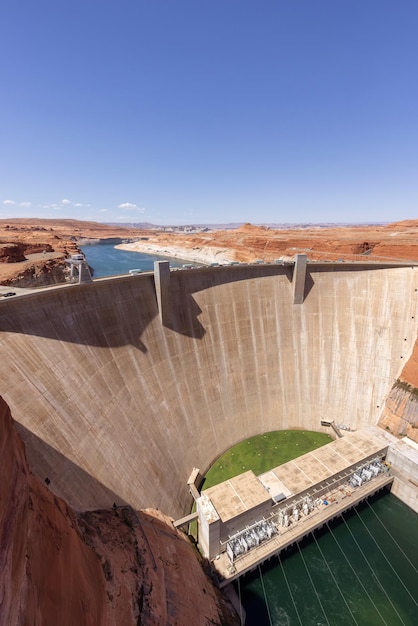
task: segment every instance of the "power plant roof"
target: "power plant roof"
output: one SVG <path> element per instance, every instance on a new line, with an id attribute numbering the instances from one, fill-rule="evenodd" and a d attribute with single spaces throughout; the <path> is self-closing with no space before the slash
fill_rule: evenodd
<path id="1" fill-rule="evenodd" d="M 373 438 L 367 433 L 357 431 L 345 433 L 344 437 L 281 465 L 257 477 L 251 470 L 212 487 L 202 492 L 205 496 L 209 497 L 219 516 L 224 523 L 281 495 L 288 497 L 305 491 L 360 462 L 364 459 L 380 454 L 387 446 L 383 442 Z"/>

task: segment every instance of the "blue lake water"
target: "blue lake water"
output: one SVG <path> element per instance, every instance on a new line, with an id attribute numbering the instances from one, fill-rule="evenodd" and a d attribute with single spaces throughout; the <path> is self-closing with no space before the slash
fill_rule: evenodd
<path id="1" fill-rule="evenodd" d="M 168 260 L 171 267 L 180 267 L 186 263 L 190 263 L 190 261 L 169 257 L 165 257 L 116 249 L 113 244 L 96 244 L 81 246 L 81 249 L 88 263 L 94 270 L 93 278 L 98 278 L 116 275 L 127 274 L 130 269 L 140 269 L 143 271 L 154 271 L 154 261 Z M 192 263 L 196 266 L 200 264 Z"/>

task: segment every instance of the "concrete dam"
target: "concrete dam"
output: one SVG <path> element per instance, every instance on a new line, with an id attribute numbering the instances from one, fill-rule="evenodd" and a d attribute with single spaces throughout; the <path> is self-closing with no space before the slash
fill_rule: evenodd
<path id="1" fill-rule="evenodd" d="M 175 518 L 190 511 L 191 499 L 186 482 L 194 466 L 206 470 L 220 454 L 239 441 L 262 432 L 283 429 L 325 430 L 320 420 L 334 421 L 352 429 L 377 424 L 389 391 L 411 353 L 417 334 L 418 269 L 411 265 L 341 264 L 308 264 L 299 304 L 295 304 L 294 265 L 259 265 L 207 268 L 170 272 L 162 289 L 152 274 L 96 280 L 92 284 L 67 285 L 0 301 L 0 366 L 3 397 L 9 405 L 25 443 L 30 468 L 73 507 L 82 510 L 127 503 L 136 508 L 154 507 Z"/>

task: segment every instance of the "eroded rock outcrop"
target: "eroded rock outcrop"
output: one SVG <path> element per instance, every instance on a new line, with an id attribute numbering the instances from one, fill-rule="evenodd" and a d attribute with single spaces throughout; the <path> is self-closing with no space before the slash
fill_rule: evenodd
<path id="1" fill-rule="evenodd" d="M 26 258 L 24 254 L 24 248 L 21 244 L 0 242 L 0 263 L 12 263 L 21 262 L 25 260 Z"/>
<path id="2" fill-rule="evenodd" d="M 69 267 L 65 262 L 64 257 L 52 259 L 32 261 L 31 263 L 27 262 L 19 270 L 14 272 L 11 276 L 2 280 L 2 284 L 14 287 L 43 287 L 51 285 L 61 284 L 65 283 L 69 273 Z"/>
<path id="3" fill-rule="evenodd" d="M 54 251 L 52 247 L 49 243 L 28 244 L 21 242 L 16 243 L 14 242 L 0 242 L 0 263 L 19 263 L 27 260 L 27 256 L 34 254 Z"/>
<path id="4" fill-rule="evenodd" d="M 418 443 L 418 341 L 417 339 L 412 353 L 401 373 L 400 377 L 394 384 L 386 400 L 385 407 L 378 425 L 398 436 L 407 436 Z"/>
<path id="5" fill-rule="evenodd" d="M 0 624 L 42 626 L 105 626 L 116 625 L 131 626 L 183 625 L 238 624 L 236 615 L 204 572 L 193 547 L 185 536 L 174 529 L 169 519 L 157 511 L 136 512 L 128 507 L 118 507 L 111 510 L 88 512 L 78 515 L 28 471 L 23 444 L 16 432 L 8 405 L 0 397 L 0 454 L 2 474 L 0 485 Z"/>
<path id="6" fill-rule="evenodd" d="M 15 431 L 8 406 L 0 398 L 0 454 L 2 473 L 0 487 L 0 623 L 10 625 L 78 624 L 95 625 L 105 623 L 106 607 L 105 580 L 98 556 L 83 542 L 74 514 L 63 501 L 55 496 L 29 472 L 26 462 L 23 444 Z"/>

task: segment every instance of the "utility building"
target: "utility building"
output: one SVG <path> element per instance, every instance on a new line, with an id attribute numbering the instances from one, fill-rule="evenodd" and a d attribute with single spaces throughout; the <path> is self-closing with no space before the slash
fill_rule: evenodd
<path id="1" fill-rule="evenodd" d="M 221 586 L 254 568 L 261 562 L 288 547 L 331 519 L 392 482 L 388 467 L 385 461 L 387 446 L 367 433 L 349 432 L 344 437 L 258 476 L 249 471 L 203 491 L 197 502 L 200 547 L 204 555 L 212 562 L 213 568 Z"/>

